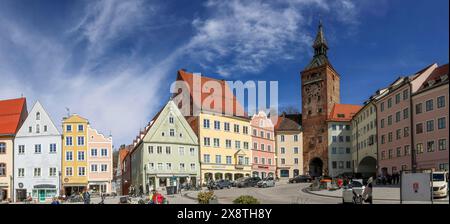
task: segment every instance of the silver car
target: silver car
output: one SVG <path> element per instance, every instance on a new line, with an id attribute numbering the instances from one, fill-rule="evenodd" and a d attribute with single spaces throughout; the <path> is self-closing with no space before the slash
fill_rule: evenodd
<path id="1" fill-rule="evenodd" d="M 262 188 L 270 187 L 274 187 L 275 185 L 275 181 L 273 177 L 270 177 L 266 178 L 258 182 L 257 185 L 259 187 L 264 187 Z"/>

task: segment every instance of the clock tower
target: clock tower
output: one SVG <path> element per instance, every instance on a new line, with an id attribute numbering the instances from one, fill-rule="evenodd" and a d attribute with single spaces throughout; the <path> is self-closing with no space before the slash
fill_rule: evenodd
<path id="1" fill-rule="evenodd" d="M 301 73 L 302 97 L 302 118 L 303 136 L 304 170 L 308 172 L 312 176 L 328 175 L 328 140 L 327 119 L 335 103 L 340 103 L 340 76 L 334 69 L 327 57 L 328 44 L 325 39 L 323 31 L 322 23 L 320 22 L 317 35 L 313 44 L 314 51 L 314 55 L 311 61 Z"/>

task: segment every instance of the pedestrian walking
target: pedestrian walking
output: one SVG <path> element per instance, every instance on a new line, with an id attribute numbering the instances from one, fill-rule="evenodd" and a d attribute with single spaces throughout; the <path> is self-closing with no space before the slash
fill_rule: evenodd
<path id="1" fill-rule="evenodd" d="M 85 189 L 82 195 L 84 203 L 85 204 L 90 204 L 90 194 L 87 189 Z"/>

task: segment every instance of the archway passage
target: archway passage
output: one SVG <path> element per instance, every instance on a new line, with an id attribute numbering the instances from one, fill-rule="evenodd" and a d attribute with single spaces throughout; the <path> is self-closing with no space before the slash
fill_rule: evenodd
<path id="1" fill-rule="evenodd" d="M 357 172 L 362 174 L 363 177 L 366 178 L 373 176 L 376 176 L 376 159 L 370 156 L 366 156 L 368 157 L 363 158 L 359 164 L 358 163 L 358 167 Z"/>
<path id="2" fill-rule="evenodd" d="M 309 173 L 311 177 L 317 177 L 322 176 L 323 170 L 323 161 L 319 158 L 316 157 L 312 159 L 309 164 Z"/>

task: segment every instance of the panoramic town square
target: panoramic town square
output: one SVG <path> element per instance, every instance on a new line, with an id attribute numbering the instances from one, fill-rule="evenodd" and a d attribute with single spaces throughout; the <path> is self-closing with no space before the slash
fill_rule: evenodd
<path id="1" fill-rule="evenodd" d="M 281 2 L 247 1 L 208 1 L 184 6 L 202 8 L 197 13 L 173 12 L 174 3 L 158 4 L 137 0 L 122 1 L 58 2 L 45 1 L 31 4 L 6 0 L 0 6 L 0 204 L 150 204 L 449 204 L 449 124 L 448 1 L 437 1 L 432 6 L 422 2 L 409 6 L 405 12 L 399 2 L 370 3 L 366 1 L 291 1 Z M 15 20 L 14 10 L 25 16 L 27 10 L 34 11 L 29 18 Z M 420 17 L 423 7 L 441 12 Z M 380 35 L 380 29 L 390 30 L 394 35 Z M 73 10 L 69 16 L 64 13 L 70 6 Z"/>

